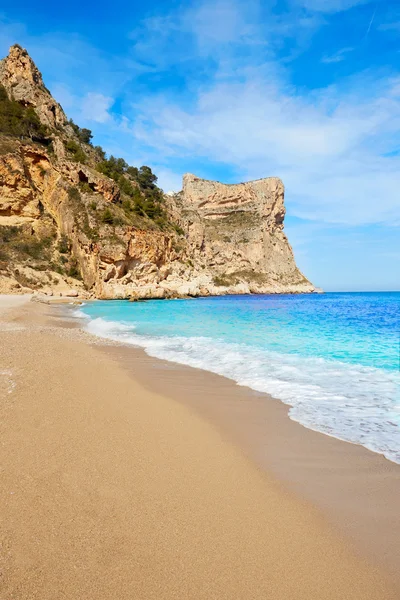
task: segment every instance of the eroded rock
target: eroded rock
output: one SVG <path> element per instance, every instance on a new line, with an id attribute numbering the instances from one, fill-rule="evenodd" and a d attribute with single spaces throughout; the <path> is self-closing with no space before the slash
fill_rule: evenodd
<path id="1" fill-rule="evenodd" d="M 47 252 L 48 265 L 40 264 L 40 250 L 28 264 L 11 266 L 0 261 L 1 289 L 40 289 L 44 292 L 66 295 L 73 298 L 83 294 L 104 298 L 167 298 L 225 294 L 310 292 L 315 289 L 297 268 L 291 247 L 284 232 L 284 188 L 282 182 L 274 177 L 231 185 L 201 179 L 191 174 L 184 175 L 182 192 L 164 197 L 167 226 L 160 228 L 150 222 L 147 229 L 126 225 L 124 219 L 108 224 L 103 214 L 107 206 L 123 214 L 121 193 L 117 183 L 95 170 L 99 159 L 91 146 L 86 145 L 87 165 L 76 161 L 66 150 L 74 132 L 62 109 L 44 85 L 41 74 L 25 50 L 16 45 L 0 64 L 0 81 L 11 98 L 34 108 L 42 123 L 51 129 L 52 152 L 45 148 L 14 137 L 11 150 L 0 154 L 0 226 L 19 227 L 25 236 L 35 236 L 44 243 L 50 239 L 50 248 Z M 62 251 L 57 248 L 63 239 L 67 249 Z M 72 278 L 82 275 L 83 283 Z M 51 269 L 56 262 L 59 273 Z M 61 252 L 68 252 L 68 260 Z"/>

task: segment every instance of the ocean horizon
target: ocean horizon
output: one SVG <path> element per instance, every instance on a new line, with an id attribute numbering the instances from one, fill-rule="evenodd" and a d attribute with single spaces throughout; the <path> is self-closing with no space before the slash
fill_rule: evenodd
<path id="1" fill-rule="evenodd" d="M 144 348 L 151 356 L 216 373 L 259 392 L 267 393 L 288 405 L 290 417 L 304 426 L 349 442 L 362 445 L 394 462 L 400 463 L 400 402 L 399 339 L 400 292 L 328 292 L 323 294 L 226 296 L 142 302 L 116 301 L 92 301 L 73 313 L 83 321 L 85 329 L 98 336 Z"/>

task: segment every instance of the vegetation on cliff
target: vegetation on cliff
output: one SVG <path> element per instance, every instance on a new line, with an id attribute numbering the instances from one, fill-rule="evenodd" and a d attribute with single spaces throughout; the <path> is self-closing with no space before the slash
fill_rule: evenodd
<path id="1" fill-rule="evenodd" d="M 122 205 L 125 211 L 128 215 L 133 212 L 151 219 L 160 227 L 164 227 L 168 225 L 168 221 L 162 205 L 164 199 L 163 194 L 156 184 L 157 178 L 152 172 L 151 168 L 147 166 L 141 166 L 139 169 L 128 165 L 124 159 L 110 156 L 111 158 L 102 160 L 97 166 L 98 171 L 114 180 L 118 184 L 123 198 Z"/>
<path id="2" fill-rule="evenodd" d="M 96 248 L 102 254 L 120 252 L 123 256 L 126 251 L 127 230 L 134 229 L 169 232 L 172 237 L 180 228 L 170 220 L 164 205 L 164 196 L 157 184 L 157 178 L 149 166 L 131 167 L 122 158 L 108 157 L 101 147 L 93 147 L 91 130 L 81 128 L 70 120 L 65 127 L 52 128 L 42 124 L 33 107 L 26 106 L 9 97 L 4 87 L 0 85 L 0 155 L 4 156 L 0 185 L 0 289 L 4 281 L 13 281 L 11 289 L 41 289 L 72 286 L 77 287 L 82 279 L 86 289 L 90 289 L 93 280 L 86 278 L 81 251 L 91 252 Z M 60 170 L 66 173 L 78 174 L 78 181 L 73 181 L 67 176 L 62 177 L 58 194 L 62 195 L 65 189 L 63 214 L 69 224 L 65 233 L 56 224 L 47 204 L 42 198 L 49 176 Z M 21 186 L 22 202 L 27 195 L 38 200 L 36 208 L 28 210 L 25 217 L 23 207 L 18 208 L 18 190 Z M 57 155 L 55 140 L 59 140 L 64 148 L 64 157 Z M 101 192 L 102 188 L 111 190 L 108 198 Z M 32 159 L 28 164 L 26 160 L 28 154 Z M 72 168 L 67 166 L 69 162 L 76 165 Z"/>
<path id="3" fill-rule="evenodd" d="M 62 276 L 82 279 L 82 267 L 73 242 L 79 239 L 79 244 L 96 244 L 99 252 L 104 247 L 124 248 L 124 233 L 127 227 L 136 227 L 142 230 L 163 230 L 175 235 L 180 228 L 170 220 L 164 205 L 164 196 L 157 184 L 157 177 L 148 166 L 135 167 L 128 165 L 123 158 L 108 157 L 102 147 L 92 145 L 93 134 L 89 129 L 81 127 L 71 120 L 52 126 L 43 123 L 34 107 L 23 101 L 14 100 L 12 93 L 0 83 L 0 155 L 14 157 L 3 162 L 4 176 L 0 184 L 0 216 L 10 220 L 11 224 L 0 223 L 0 275 L 12 276 L 23 287 L 40 288 L 40 279 L 36 279 L 35 272 L 48 271 L 58 273 Z M 72 231 L 65 233 L 59 232 L 53 218 L 41 196 L 46 184 L 46 176 L 53 169 L 59 169 L 66 160 L 75 163 L 79 181 L 73 181 L 63 177 L 62 184 L 66 190 L 65 210 L 72 218 Z M 10 209 L 15 192 L 12 187 L 19 185 L 32 187 L 27 196 L 36 196 L 38 200 L 35 217 L 41 220 L 32 222 L 29 211 L 27 221 L 19 209 Z M 24 164 L 24 157 L 29 148 L 36 152 L 37 148 L 43 148 L 34 160 L 41 161 L 41 153 L 47 165 L 39 168 L 39 179 L 34 181 L 29 166 Z M 99 177 L 111 180 L 118 186 L 111 195 L 111 201 L 107 200 L 96 188 L 92 181 L 97 179 L 93 172 L 99 173 Z M 64 148 L 64 155 L 55 152 L 57 140 Z M 51 97 L 47 89 L 43 86 L 44 93 Z M 83 166 L 89 170 L 79 170 Z"/>
<path id="4" fill-rule="evenodd" d="M 26 107 L 16 101 L 9 98 L 3 85 L 0 84 L 0 132 L 21 139 L 28 138 L 33 141 L 48 144 L 50 143 L 48 127 L 42 124 L 33 107 Z"/>
<path id="5" fill-rule="evenodd" d="M 93 132 L 67 119 L 63 110 L 44 85 L 42 76 L 26 50 L 15 44 L 0 65 L 0 290 L 43 289 L 52 293 L 73 286 L 102 298 L 193 296 L 226 293 L 310 291 L 312 286 L 297 269 L 290 246 L 283 231 L 284 206 L 282 181 L 273 178 L 229 186 L 185 174 L 182 192 L 171 197 L 163 194 L 150 167 L 129 165 L 123 158 L 108 156 L 100 146 L 93 146 Z"/>
<path id="6" fill-rule="evenodd" d="M 80 127 L 70 119 L 67 124 L 72 133 L 70 137 L 65 129 L 57 128 L 51 129 L 42 123 L 33 107 L 27 106 L 9 97 L 5 88 L 0 83 L 0 134 L 22 142 L 36 142 L 50 147 L 51 142 L 54 137 L 60 137 L 66 150 L 66 157 L 77 163 L 91 165 L 100 173 L 116 182 L 120 190 L 120 203 L 127 219 L 121 221 L 120 215 L 115 215 L 112 207 L 105 210 L 98 222 L 110 225 L 128 223 L 137 224 L 137 219 L 133 216 L 138 215 L 144 218 L 139 222 L 142 227 L 152 227 L 177 229 L 176 225 L 170 222 L 163 206 L 164 197 L 162 191 L 157 185 L 157 178 L 150 167 L 144 165 L 139 168 L 128 165 L 123 158 L 107 157 L 103 149 L 99 146 L 93 147 L 92 142 L 93 135 L 90 129 Z M 4 142 L 4 138 L 2 146 L 8 153 L 13 146 Z M 81 192 L 92 193 L 91 188 L 82 186 Z"/>

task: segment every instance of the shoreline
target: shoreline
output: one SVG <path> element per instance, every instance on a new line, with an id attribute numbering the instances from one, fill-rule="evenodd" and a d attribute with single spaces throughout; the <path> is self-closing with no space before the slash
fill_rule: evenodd
<path id="1" fill-rule="evenodd" d="M 395 333 L 396 324 L 395 317 L 398 294 L 378 295 L 362 293 L 359 299 L 356 294 L 331 294 L 323 301 L 304 296 L 295 300 L 285 296 L 278 299 L 263 296 L 242 298 L 238 297 L 171 302 L 161 307 L 155 302 L 133 306 L 123 301 L 111 306 L 105 302 L 90 302 L 75 314 L 83 316 L 82 328 L 101 337 L 138 346 L 153 356 L 221 375 L 253 390 L 274 396 L 288 406 L 290 418 L 308 428 L 354 444 L 360 444 L 400 465 L 400 429 L 392 426 L 396 423 L 396 391 L 400 384 Z M 329 316 L 325 320 L 324 313 L 331 314 L 348 303 L 359 308 L 357 315 L 366 309 L 373 321 L 375 309 L 381 314 L 386 333 L 374 351 L 375 340 L 368 329 L 362 334 L 362 321 L 353 320 L 350 329 L 335 324 Z M 284 315 L 293 314 L 297 318 L 290 329 Z M 200 327 L 203 313 L 210 331 Z M 246 324 L 246 319 L 252 318 L 252 311 L 258 325 Z M 274 328 L 278 327 L 281 318 L 283 328 L 276 338 Z M 268 308 L 272 308 L 272 320 L 267 317 Z M 238 318 L 237 325 L 232 322 L 236 310 Z M 330 343 L 331 332 L 335 339 Z M 247 339 L 250 332 L 253 339 Z"/>
<path id="2" fill-rule="evenodd" d="M 308 428 L 288 416 L 289 407 L 274 397 L 239 386 L 233 381 L 217 374 L 149 356 L 144 349 L 109 343 L 99 349 L 118 360 L 130 375 L 147 389 L 162 394 L 191 408 L 201 417 L 216 427 L 225 439 L 239 448 L 263 472 L 273 476 L 286 489 L 317 509 L 350 542 L 358 553 L 376 561 L 391 572 L 400 585 L 400 517 L 397 500 L 400 496 L 400 465 L 362 446 Z"/>
<path id="3" fill-rule="evenodd" d="M 289 416 L 290 405 L 266 393 L 256 391 L 246 386 L 240 386 L 233 380 L 212 372 L 148 355 L 145 349 L 99 336 L 107 344 L 99 347 L 119 361 L 134 379 L 153 392 L 160 393 L 191 408 L 218 429 L 227 440 L 237 446 L 264 472 L 271 474 L 292 492 L 317 508 L 353 545 L 356 550 L 389 570 L 400 583 L 400 515 L 396 502 L 388 502 L 388 498 L 400 498 L 400 465 L 388 459 L 382 454 L 355 443 L 312 429 Z M 65 309 L 60 309 L 75 327 L 81 327 L 79 320 L 71 317 Z M 160 379 L 153 376 L 161 372 Z"/>
<path id="4" fill-rule="evenodd" d="M 249 446 L 243 446 L 235 427 L 221 428 L 227 404 L 238 409 L 239 419 L 249 407 L 249 391 L 224 378 L 149 357 L 143 350 L 110 344 L 92 344 L 92 337 L 59 325 L 51 306 L 30 304 L 14 309 L 3 317 L 9 326 L 0 330 L 7 347 L 3 344 L 2 358 L 15 379 L 15 387 L 2 408 L 4 426 L 2 452 L 5 477 L 1 497 L 3 544 L 7 549 L 5 565 L 5 597 L 50 599 L 59 596 L 94 598 L 235 598 L 314 599 L 361 598 L 379 600 L 397 598 L 400 585 L 374 561 L 361 557 L 353 547 L 303 496 L 288 486 L 286 481 L 253 459 Z M 213 392 L 214 403 L 204 397 L 204 380 Z M 286 421 L 303 432 L 312 433 L 287 417 Z M 268 433 L 271 451 L 276 442 L 272 429 Z M 206 414 L 213 403 L 216 414 Z"/>

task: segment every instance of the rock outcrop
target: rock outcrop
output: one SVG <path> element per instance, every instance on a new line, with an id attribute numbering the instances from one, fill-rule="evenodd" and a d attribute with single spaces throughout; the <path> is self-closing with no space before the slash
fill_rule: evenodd
<path id="1" fill-rule="evenodd" d="M 27 51 L 18 45 L 15 45 L 10 48 L 9 55 L 0 62 L 0 81 L 10 96 L 10 97 L 26 106 L 33 106 L 43 124 L 50 127 L 65 126 L 67 122 L 65 114 L 61 107 L 53 98 L 43 83 L 42 76 Z"/>
<path id="2" fill-rule="evenodd" d="M 285 212 L 283 183 L 277 178 L 267 178 L 245 183 L 227 185 L 217 182 L 200 179 L 191 174 L 185 174 L 183 182 L 182 202 L 185 209 L 184 214 L 190 211 L 192 218 L 185 218 L 191 255 L 200 258 L 214 276 L 214 280 L 229 287 L 235 285 L 248 286 L 249 291 L 262 293 L 310 291 L 312 287 L 296 266 L 292 250 L 283 230 Z"/>
<path id="3" fill-rule="evenodd" d="M 305 293 L 314 291 L 314 287 L 297 268 L 292 251 L 283 229 L 285 212 L 283 184 L 278 178 L 269 178 L 233 185 L 204 180 L 190 174 L 184 175 L 182 192 L 164 197 L 152 183 L 142 187 L 140 177 L 135 179 L 137 169 L 126 169 L 112 179 L 99 172 L 104 156 L 78 135 L 83 130 L 68 121 L 62 109 L 45 87 L 40 73 L 26 51 L 14 45 L 8 57 L 0 62 L 0 82 L 11 100 L 33 108 L 46 130 L 47 138 L 39 142 L 0 132 L 0 290 L 19 292 L 37 288 L 50 294 L 75 289 L 92 298 L 160 298 L 235 293 Z M 163 208 L 153 217 L 146 210 L 148 185 Z M 132 208 L 132 198 L 136 198 L 136 209 Z"/>

